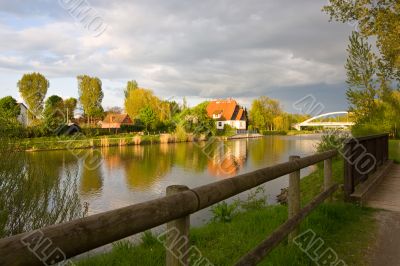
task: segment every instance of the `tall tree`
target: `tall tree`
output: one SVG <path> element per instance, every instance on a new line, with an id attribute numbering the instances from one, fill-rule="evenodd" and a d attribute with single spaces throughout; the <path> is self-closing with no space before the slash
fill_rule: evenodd
<path id="1" fill-rule="evenodd" d="M 19 116 L 21 111 L 20 107 L 17 102 L 13 97 L 9 96 L 5 97 L 0 99 L 0 116 L 2 116 L 7 119 L 15 119 Z"/>
<path id="2" fill-rule="evenodd" d="M 254 100 L 251 107 L 250 114 L 250 118 L 252 125 L 256 128 L 260 130 L 275 130 L 274 123 L 274 118 L 282 114 L 282 110 L 280 105 L 277 100 L 271 99 L 265 96 L 261 96 L 260 98 Z"/>
<path id="3" fill-rule="evenodd" d="M 350 38 L 350 43 L 347 50 L 349 55 L 346 64 L 348 89 L 346 94 L 350 105 L 350 111 L 355 114 L 356 123 L 366 122 L 368 120 L 375 114 L 377 106 L 375 100 L 377 96 L 377 70 L 376 59 L 371 50 L 372 49 L 365 38 L 361 37 L 357 32 L 354 32 Z"/>
<path id="4" fill-rule="evenodd" d="M 65 100 L 64 99 L 65 114 L 67 115 L 67 119 L 68 121 L 75 116 L 75 111 L 77 107 L 77 104 L 78 102 L 76 98 L 69 98 Z"/>
<path id="5" fill-rule="evenodd" d="M 45 96 L 46 96 L 49 86 L 49 82 L 42 74 L 38 73 L 33 73 L 29 74 L 24 74 L 22 78 L 17 84 L 20 93 L 25 102 L 30 110 L 30 112 L 34 114 L 34 116 L 38 117 L 42 114 Z"/>
<path id="6" fill-rule="evenodd" d="M 385 131 L 397 134 L 397 118 L 400 114 L 400 102 L 395 88 L 400 88 L 400 2 L 396 0 L 329 0 L 329 4 L 322 9 L 329 14 L 332 19 L 346 23 L 352 23 L 359 32 L 352 34 L 348 51 L 349 55 L 346 65 L 348 89 L 347 96 L 350 103 L 350 109 L 354 114 L 356 125 L 353 129 L 353 133 L 357 135 Z M 368 41 L 372 43 L 377 49 L 372 48 Z"/>
<path id="7" fill-rule="evenodd" d="M 128 81 L 127 86 L 124 92 L 125 94 L 125 98 L 127 98 L 131 91 L 132 91 L 139 88 L 138 85 L 138 83 L 134 80 L 130 81 Z"/>
<path id="8" fill-rule="evenodd" d="M 55 134 L 59 133 L 57 131 L 61 129 L 65 124 L 66 122 L 66 118 L 64 102 L 62 98 L 56 95 L 53 95 L 47 99 L 45 103 L 44 114 L 44 121 L 46 128 L 46 130 L 54 134 Z"/>
<path id="9" fill-rule="evenodd" d="M 159 104 L 160 100 L 155 96 L 154 96 L 152 91 L 147 89 L 138 88 L 128 92 L 126 99 L 125 97 L 125 109 L 126 111 L 132 119 L 139 118 L 140 114 L 140 111 L 144 108 L 150 106 L 158 115 L 160 106 Z"/>
<path id="10" fill-rule="evenodd" d="M 400 1 L 396 0 L 329 0 L 329 5 L 325 6 L 323 10 L 330 15 L 331 19 L 346 23 L 351 23 L 356 26 L 362 36 L 367 37 L 376 36 L 376 46 L 378 47 L 384 67 L 399 80 L 400 76 L 400 15 Z"/>
<path id="11" fill-rule="evenodd" d="M 91 118 L 99 118 L 103 115 L 103 111 L 102 102 L 104 95 L 102 89 L 102 83 L 100 79 L 96 77 L 92 77 L 85 75 L 77 77 L 78 81 L 79 97 L 80 104 L 82 105 L 84 113 L 87 118 L 90 124 Z"/>

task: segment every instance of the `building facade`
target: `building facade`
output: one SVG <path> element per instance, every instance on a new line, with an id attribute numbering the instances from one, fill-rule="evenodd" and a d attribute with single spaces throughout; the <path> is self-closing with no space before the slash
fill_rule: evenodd
<path id="1" fill-rule="evenodd" d="M 29 121 L 29 115 L 28 117 L 29 112 L 28 108 L 23 103 L 19 103 L 20 110 L 20 114 L 17 118 L 17 119 L 24 127 L 28 127 L 30 122 Z"/>

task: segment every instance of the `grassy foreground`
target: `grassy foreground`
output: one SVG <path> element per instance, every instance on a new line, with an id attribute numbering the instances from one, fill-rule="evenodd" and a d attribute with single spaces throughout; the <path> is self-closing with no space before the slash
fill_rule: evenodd
<path id="1" fill-rule="evenodd" d="M 191 244 L 195 246 L 201 251 L 203 256 L 215 265 L 232 265 L 243 255 L 254 248 L 284 222 L 287 218 L 287 206 L 268 206 L 237 213 L 230 223 L 211 222 L 201 228 L 191 228 Z M 365 256 L 368 252 L 368 246 L 373 240 L 375 229 L 375 224 L 373 218 L 373 210 L 339 202 L 323 204 L 306 219 L 301 226 L 301 232 L 311 229 L 325 242 L 321 253 L 331 247 L 337 254 L 339 258 L 345 261 L 347 265 L 366 265 Z M 146 234 L 141 245 L 135 246 L 126 242 L 116 244 L 110 253 L 97 256 L 77 263 L 84 266 L 95 265 L 165 265 L 165 250 L 155 237 Z M 286 240 L 272 252 L 260 265 L 315 265 L 313 261 L 295 245 L 289 245 Z M 322 191 L 323 177 L 321 168 L 303 179 L 301 184 L 303 204 L 308 202 Z M 342 182 L 342 174 L 343 160 L 335 160 L 334 165 L 334 176 L 337 182 Z M 341 197 L 340 191 L 334 197 Z"/>

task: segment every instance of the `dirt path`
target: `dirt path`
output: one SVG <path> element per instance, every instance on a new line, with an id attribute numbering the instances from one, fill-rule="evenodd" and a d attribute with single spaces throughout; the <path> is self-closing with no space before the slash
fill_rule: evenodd
<path id="1" fill-rule="evenodd" d="M 400 212 L 382 211 L 378 211 L 375 215 L 376 221 L 377 219 L 378 229 L 376 245 L 371 255 L 370 266 L 400 266 Z"/>

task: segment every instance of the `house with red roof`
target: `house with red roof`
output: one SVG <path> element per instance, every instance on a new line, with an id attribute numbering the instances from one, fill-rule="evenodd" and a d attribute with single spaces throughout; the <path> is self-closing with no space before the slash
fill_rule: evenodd
<path id="1" fill-rule="evenodd" d="M 101 127 L 107 129 L 118 129 L 122 127 L 120 126 L 127 125 L 132 125 L 134 124 L 132 120 L 128 114 L 108 114 L 105 119 L 101 122 Z"/>
<path id="2" fill-rule="evenodd" d="M 216 120 L 217 129 L 224 129 L 225 125 L 229 125 L 233 128 L 240 130 L 247 130 L 247 111 L 242 107 L 233 99 L 227 99 L 225 100 L 218 100 L 210 101 L 207 107 L 208 116 Z"/>

